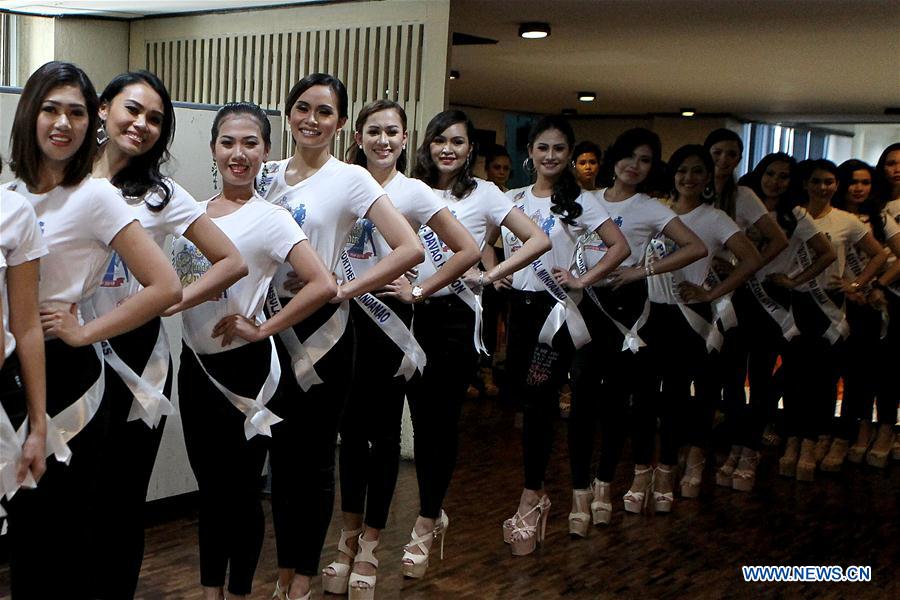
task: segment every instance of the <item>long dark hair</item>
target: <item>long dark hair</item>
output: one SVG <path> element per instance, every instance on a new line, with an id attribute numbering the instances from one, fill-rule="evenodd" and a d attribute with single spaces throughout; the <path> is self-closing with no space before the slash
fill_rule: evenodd
<path id="1" fill-rule="evenodd" d="M 893 200 L 893 184 L 887 178 L 885 174 L 885 166 L 888 155 L 893 152 L 900 151 L 900 141 L 887 146 L 881 154 L 875 168 L 876 173 L 876 177 L 874 181 L 876 188 L 875 192 L 882 203 L 886 203 Z"/>
<path id="2" fill-rule="evenodd" d="M 337 108 L 339 118 L 344 119 L 348 117 L 348 95 L 346 87 L 342 81 L 333 75 L 322 73 L 313 73 L 299 80 L 291 89 L 288 94 L 285 104 L 285 117 L 288 117 L 294 105 L 302 94 L 307 90 L 318 85 L 323 85 L 329 88 L 335 95 L 337 99 Z"/>
<path id="3" fill-rule="evenodd" d="M 852 183 L 854 172 L 861 170 L 868 171 L 872 184 L 869 195 L 858 208 L 858 212 L 868 217 L 870 226 L 876 239 L 883 243 L 885 239 L 884 223 L 882 215 L 883 206 L 876 194 L 875 184 L 876 186 L 875 170 L 872 166 L 858 159 L 850 159 L 838 166 L 839 182 L 838 190 L 832 201 L 832 206 L 846 211 L 847 203 L 847 194 Z"/>
<path id="4" fill-rule="evenodd" d="M 475 188 L 477 184 L 472 174 L 472 164 L 477 151 L 475 140 L 476 129 L 473 123 L 463 111 L 457 110 L 446 110 L 435 115 L 427 125 L 423 140 L 416 153 L 416 163 L 413 173 L 414 177 L 423 181 L 433 188 L 437 185 L 439 178 L 438 170 L 431 156 L 430 147 L 433 140 L 444 132 L 447 128 L 460 123 L 465 124 L 466 133 L 470 146 L 470 153 L 463 167 L 456 176 L 450 190 L 453 196 L 461 199 L 469 195 Z"/>
<path id="5" fill-rule="evenodd" d="M 709 204 L 714 204 L 716 197 L 713 181 L 714 175 L 714 163 L 708 150 L 703 146 L 696 144 L 688 144 L 677 149 L 672 155 L 667 164 L 667 178 L 671 183 L 672 194 L 674 199 L 678 199 L 678 192 L 674 184 L 674 178 L 677 171 L 687 158 L 697 156 L 702 161 L 709 174 L 710 182 L 703 191 L 701 197 L 704 203 Z"/>
<path id="6" fill-rule="evenodd" d="M 365 105 L 360 111 L 356 119 L 354 128 L 356 132 L 361 134 L 367 120 L 371 115 L 387 110 L 395 110 L 400 118 L 404 134 L 407 130 L 407 116 L 402 106 L 396 102 L 386 99 L 380 99 Z M 354 164 L 367 168 L 367 158 L 364 151 L 359 148 L 355 145 L 351 145 L 351 147 L 347 154 L 347 161 Z M 395 165 L 397 171 L 402 172 L 406 172 L 407 162 L 407 155 L 405 147 L 401 151 Z"/>
<path id="7" fill-rule="evenodd" d="M 762 178 L 769 167 L 775 162 L 786 162 L 789 167 L 790 182 L 787 190 L 778 197 L 775 208 L 776 220 L 781 228 L 785 231 L 788 237 L 792 236 L 797 224 L 797 220 L 793 212 L 799 188 L 796 159 L 786 153 L 778 152 L 768 154 L 759 161 L 752 171 L 742 177 L 737 183 L 752 189 L 759 198 L 766 198 L 761 186 Z"/>
<path id="8" fill-rule="evenodd" d="M 614 171 L 616 163 L 623 159 L 632 157 L 636 148 L 645 145 L 650 147 L 652 156 L 651 168 L 646 178 L 636 186 L 636 191 L 640 193 L 648 193 L 658 191 L 663 191 L 663 184 L 664 168 L 661 159 L 661 143 L 657 134 L 645 128 L 632 128 L 620 134 L 606 152 L 601 171 L 598 176 L 601 184 L 605 187 L 613 186 L 615 175 Z"/>
<path id="9" fill-rule="evenodd" d="M 551 200 L 551 212 L 560 216 L 560 220 L 569 225 L 575 225 L 575 220 L 583 213 L 583 208 L 577 200 L 583 193 L 567 163 L 553 185 Z M 528 148 L 532 148 L 537 138 L 546 131 L 556 130 L 563 134 L 570 149 L 574 148 L 575 136 L 571 126 L 563 117 L 555 115 L 549 115 L 542 118 L 533 125 L 528 136 Z"/>
<path id="10" fill-rule="evenodd" d="M 138 198 L 146 196 L 149 191 L 157 190 L 161 192 L 162 202 L 152 204 L 145 199 L 145 203 L 151 211 L 161 211 L 171 199 L 172 189 L 160 171 L 160 166 L 171 158 L 168 149 L 175 133 L 175 114 L 170 96 L 163 82 L 154 74 L 148 71 L 142 70 L 119 74 L 108 84 L 100 96 L 100 103 L 111 105 L 115 97 L 125 88 L 133 84 L 146 84 L 158 94 L 162 101 L 163 115 L 159 139 L 148 151 L 138 156 L 131 157 L 125 167 L 112 177 L 111 183 L 122 191 L 124 196 Z"/>
<path id="11" fill-rule="evenodd" d="M 724 211 L 734 220 L 736 209 L 736 200 L 737 186 L 736 179 L 733 175 L 725 183 L 722 190 L 717 195 L 716 207 Z M 726 128 L 720 128 L 710 132 L 704 142 L 703 147 L 709 152 L 711 152 L 712 146 L 721 142 L 736 142 L 742 155 L 744 150 L 744 145 L 742 140 L 738 134 L 731 130 Z M 715 174 L 713 170 L 712 175 L 714 179 Z"/>
<path id="12" fill-rule="evenodd" d="M 51 61 L 41 66 L 28 78 L 18 103 L 12 129 L 10 166 L 19 178 L 30 187 L 38 187 L 43 156 L 37 140 L 36 131 L 37 118 L 45 98 L 53 89 L 64 86 L 76 86 L 83 95 L 88 119 L 87 131 L 84 141 L 65 166 L 63 178 L 59 185 L 66 187 L 77 184 L 90 174 L 97 148 L 95 132 L 99 121 L 98 111 L 99 103 L 95 89 L 89 78 L 79 67 L 67 62 Z"/>

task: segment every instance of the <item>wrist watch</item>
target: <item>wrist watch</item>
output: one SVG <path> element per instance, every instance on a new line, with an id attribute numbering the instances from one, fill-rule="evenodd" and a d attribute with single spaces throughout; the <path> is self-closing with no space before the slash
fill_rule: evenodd
<path id="1" fill-rule="evenodd" d="M 411 288 L 411 294 L 414 304 L 420 302 L 425 299 L 424 292 L 421 286 L 416 285 Z"/>

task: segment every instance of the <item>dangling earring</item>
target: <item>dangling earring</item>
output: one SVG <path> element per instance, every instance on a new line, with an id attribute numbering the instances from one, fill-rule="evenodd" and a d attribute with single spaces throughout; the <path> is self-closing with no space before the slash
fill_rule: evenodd
<path id="1" fill-rule="evenodd" d="M 467 156 L 464 166 L 464 171 L 468 171 L 470 167 L 472 155 L 470 152 Z"/>
<path id="2" fill-rule="evenodd" d="M 211 169 L 213 188 L 217 190 L 218 168 L 214 159 L 213 161 Z"/>
<path id="3" fill-rule="evenodd" d="M 533 161 L 531 157 L 527 157 L 523 162 L 523 170 L 529 173 L 534 173 L 536 169 L 535 169 Z"/>
<path id="4" fill-rule="evenodd" d="M 105 125 L 105 120 L 100 120 L 100 123 L 97 129 L 96 134 L 96 138 L 98 146 L 103 146 L 107 141 L 108 143 L 109 137 Z"/>

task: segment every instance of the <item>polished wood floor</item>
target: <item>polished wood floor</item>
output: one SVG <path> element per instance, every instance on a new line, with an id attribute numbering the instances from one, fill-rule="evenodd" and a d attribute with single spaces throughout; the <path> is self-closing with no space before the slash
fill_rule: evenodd
<path id="1" fill-rule="evenodd" d="M 553 503 L 545 546 L 529 557 L 513 558 L 501 539 L 500 522 L 514 512 L 521 486 L 519 430 L 514 429 L 514 413 L 495 402 L 468 402 L 463 416 L 459 464 L 445 507 L 451 519 L 443 562 L 436 557 L 423 580 L 404 580 L 399 571 L 399 561 L 417 510 L 414 465 L 404 461 L 389 523 L 382 539 L 377 596 L 384 599 L 503 598 L 900 598 L 900 513 L 898 509 L 900 462 L 883 471 L 850 464 L 838 475 L 817 474 L 816 483 L 800 483 L 778 477 L 775 449 L 766 450 L 756 491 L 746 494 L 716 487 L 710 464 L 700 500 L 677 500 L 672 515 L 626 516 L 618 499 L 610 527 L 593 529 L 587 539 L 571 540 L 566 532 L 571 500 L 564 423 L 560 423 L 547 489 Z M 148 526 L 146 552 L 138 599 L 199 598 L 196 515 L 190 508 L 180 516 Z M 871 565 L 872 583 L 744 583 L 741 565 Z M 252 598 L 269 599 L 275 578 L 274 538 L 269 522 Z M 335 554 L 340 525 L 336 511 L 323 556 L 323 566 Z M 630 481 L 629 466 L 620 464 L 614 492 L 619 499 Z M 0 597 L 4 596 L 6 574 L 0 566 Z M 322 597 L 317 578 L 314 597 Z"/>

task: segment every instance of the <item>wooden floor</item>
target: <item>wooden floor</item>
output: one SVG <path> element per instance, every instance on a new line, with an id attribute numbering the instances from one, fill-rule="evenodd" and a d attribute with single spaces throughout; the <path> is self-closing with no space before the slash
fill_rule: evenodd
<path id="1" fill-rule="evenodd" d="M 620 499 L 630 479 L 629 466 L 621 463 L 613 491 L 617 500 L 611 526 L 593 529 L 587 539 L 571 540 L 566 531 L 571 498 L 564 421 L 560 424 L 547 487 L 553 504 L 545 546 L 529 557 L 513 558 L 501 538 L 500 522 L 514 512 L 521 487 L 520 446 L 513 413 L 495 403 L 469 402 L 463 414 L 460 461 L 445 506 L 451 520 L 443 562 L 436 558 L 423 580 L 403 580 L 398 564 L 418 507 L 414 465 L 404 462 L 391 515 L 379 553 L 378 597 L 413 599 L 456 598 L 756 598 L 900 598 L 897 569 L 900 564 L 900 513 L 898 509 L 900 462 L 881 472 L 865 466 L 847 465 L 842 473 L 828 476 L 817 473 L 817 482 L 804 484 L 777 477 L 777 458 L 773 449 L 766 450 L 756 491 L 746 494 L 716 487 L 710 465 L 700 500 L 676 500 L 672 514 L 663 516 L 625 515 Z M 139 599 L 199 598 L 195 513 L 188 509 L 185 515 L 148 527 L 146 556 L 138 595 Z M 871 565 L 872 583 L 744 583 L 741 565 Z M 252 598 L 269 599 L 275 578 L 274 540 L 270 521 Z M 323 557 L 323 566 L 334 556 L 340 527 L 336 510 Z M 0 566 L 0 598 L 7 582 L 4 567 Z M 314 597 L 322 597 L 317 577 Z"/>

